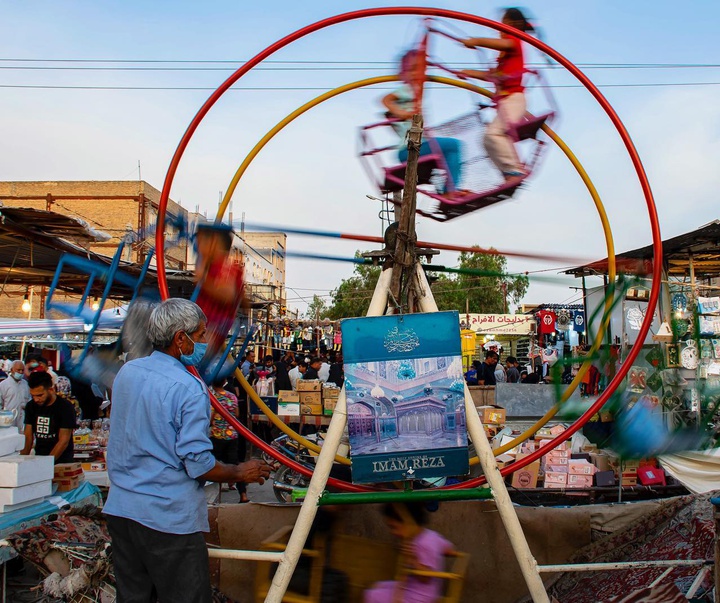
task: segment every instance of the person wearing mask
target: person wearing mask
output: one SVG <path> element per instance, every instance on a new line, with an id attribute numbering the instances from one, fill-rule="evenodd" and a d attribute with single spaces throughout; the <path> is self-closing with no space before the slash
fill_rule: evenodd
<path id="1" fill-rule="evenodd" d="M 202 533 L 210 531 L 204 482 L 265 482 L 273 468 L 262 460 L 254 460 L 236 465 L 225 465 L 213 458 L 210 437 L 210 407 L 209 392 L 204 382 L 188 371 L 187 366 L 200 366 L 206 351 L 206 317 L 198 305 L 184 299 L 169 298 L 158 305 L 151 313 L 147 332 L 155 350 L 150 356 L 129 361 L 119 371 L 113 385 L 112 427 L 106 454 L 111 487 L 103 510 L 112 540 L 114 569 L 119 601 L 148 601 L 210 603 L 212 599 L 207 546 Z"/>
<path id="2" fill-rule="evenodd" d="M 0 404 L 3 410 L 17 411 L 17 416 L 15 417 L 14 424 L 19 430 L 23 431 L 24 421 L 24 411 L 26 404 L 30 401 L 31 397 L 27 381 L 24 378 L 25 365 L 22 361 L 16 360 L 11 364 L 9 377 L 0 383 Z"/>
<path id="3" fill-rule="evenodd" d="M 51 377 L 47 372 L 37 371 L 32 373 L 28 379 L 29 392 L 33 400 L 26 404 L 24 421 L 25 427 L 25 445 L 20 454 L 28 456 L 34 447 L 35 455 L 53 456 L 56 463 L 69 463 L 74 461 L 73 433 L 77 422 L 75 406 L 63 396 L 57 393 Z"/>
<path id="4" fill-rule="evenodd" d="M 297 366 L 289 371 L 288 376 L 290 380 L 291 384 L 292 390 L 296 390 L 298 380 L 302 379 L 306 373 L 307 369 L 307 365 L 303 360 L 297 364 Z"/>
<path id="5" fill-rule="evenodd" d="M 480 368 L 478 371 L 478 385 L 496 385 L 495 368 L 499 359 L 497 352 L 491 350 L 487 352 L 484 362 L 480 364 Z"/>

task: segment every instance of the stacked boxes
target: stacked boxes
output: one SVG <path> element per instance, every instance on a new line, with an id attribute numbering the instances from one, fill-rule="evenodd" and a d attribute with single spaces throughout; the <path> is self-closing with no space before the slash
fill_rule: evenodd
<path id="1" fill-rule="evenodd" d="M 341 390 L 335 384 L 325 384 L 322 385 L 322 393 L 323 415 L 332 415 L 336 405 Z"/>
<path id="2" fill-rule="evenodd" d="M 593 486 L 593 475 L 597 472 L 597 468 L 591 463 L 584 459 L 574 459 L 570 458 L 568 465 L 568 488 L 589 488 Z"/>
<path id="3" fill-rule="evenodd" d="M 282 390 L 278 392 L 278 416 L 300 417 L 300 393 L 290 390 Z"/>
<path id="4" fill-rule="evenodd" d="M 322 397 L 322 382 L 319 380 L 306 380 L 302 379 L 297 382 L 297 391 L 299 395 L 300 413 L 304 415 L 314 415 L 318 416 L 323 414 Z"/>
<path id="5" fill-rule="evenodd" d="M 542 457 L 542 462 L 544 474 L 544 488 L 568 488 L 569 464 L 571 454 L 570 449 L 570 442 L 566 441 L 561 444 Z M 550 429 L 542 430 L 547 432 L 539 435 L 545 436 L 538 441 L 541 448 L 545 445 L 550 442 L 550 439 L 555 437 L 564 431 L 564 427 L 560 430 L 555 429 L 562 426 L 557 425 Z M 556 431 L 556 435 L 552 433 L 552 429 Z"/>
<path id="6" fill-rule="evenodd" d="M 64 463 L 54 465 L 54 475 L 52 483 L 57 485 L 57 492 L 66 492 L 77 488 L 84 479 L 83 469 L 81 463 Z"/>
<path id="7" fill-rule="evenodd" d="M 34 504 L 52 494 L 52 485 L 54 458 L 50 456 L 28 456 L 12 455 L 0 458 L 0 512 L 7 512 Z"/>

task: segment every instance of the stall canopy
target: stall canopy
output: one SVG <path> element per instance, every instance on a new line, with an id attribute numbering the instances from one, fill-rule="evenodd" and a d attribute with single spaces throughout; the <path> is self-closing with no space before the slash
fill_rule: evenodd
<path id="1" fill-rule="evenodd" d="M 5 285 L 26 286 L 49 286 L 54 276 L 56 268 L 62 256 L 67 253 L 80 256 L 109 265 L 111 258 L 94 253 L 86 249 L 93 243 L 110 240 L 110 235 L 89 227 L 84 221 L 57 213 L 27 208 L 16 208 L 0 207 L 0 279 Z M 59 288 L 69 293 L 82 293 L 87 283 L 86 275 L 68 268 L 60 280 Z M 193 288 L 192 274 L 183 272 L 168 273 L 172 295 L 189 295 Z M 115 286 L 111 295 L 114 299 L 129 299 L 133 292 L 127 288 Z M 140 272 L 141 265 L 121 261 L 121 270 L 137 276 Z M 155 271 L 151 269 L 146 276 L 146 282 L 150 287 L 155 286 L 157 279 Z M 104 284 L 98 281 L 95 285 L 92 295 L 100 295 Z"/>
<path id="2" fill-rule="evenodd" d="M 668 275 L 671 277 L 682 278 L 690 275 L 691 269 L 697 279 L 712 278 L 720 275 L 720 220 L 715 220 L 695 230 L 663 241 L 663 253 Z M 652 262 L 654 255 L 653 245 L 642 247 L 616 255 L 617 271 L 628 274 L 649 275 L 652 271 Z M 608 258 L 567 270 L 566 273 L 578 276 L 599 275 L 607 274 L 608 270 Z"/>

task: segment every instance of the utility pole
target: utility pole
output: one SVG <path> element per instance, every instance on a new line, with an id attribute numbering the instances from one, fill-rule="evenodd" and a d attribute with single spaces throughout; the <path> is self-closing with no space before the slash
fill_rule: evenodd
<path id="1" fill-rule="evenodd" d="M 415 248 L 416 238 L 415 225 L 418 161 L 422 136 L 423 120 L 421 115 L 417 114 L 412 117 L 412 124 L 408 136 L 408 154 L 402 203 L 400 207 L 400 213 L 392 271 L 390 287 L 391 293 L 398 305 L 402 308 L 402 302 L 401 297 L 403 272 L 407 269 L 414 267 L 415 261 Z"/>

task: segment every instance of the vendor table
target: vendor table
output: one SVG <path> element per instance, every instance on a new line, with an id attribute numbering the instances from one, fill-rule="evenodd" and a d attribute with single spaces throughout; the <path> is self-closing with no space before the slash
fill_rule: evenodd
<path id="1" fill-rule="evenodd" d="M 293 424 L 310 425 L 318 427 L 323 426 L 329 426 L 332 416 L 301 415 L 299 416 L 277 416 L 280 420 L 287 424 Z M 266 423 L 270 421 L 264 414 L 254 414 L 250 415 L 252 422 L 262 422 Z"/>

